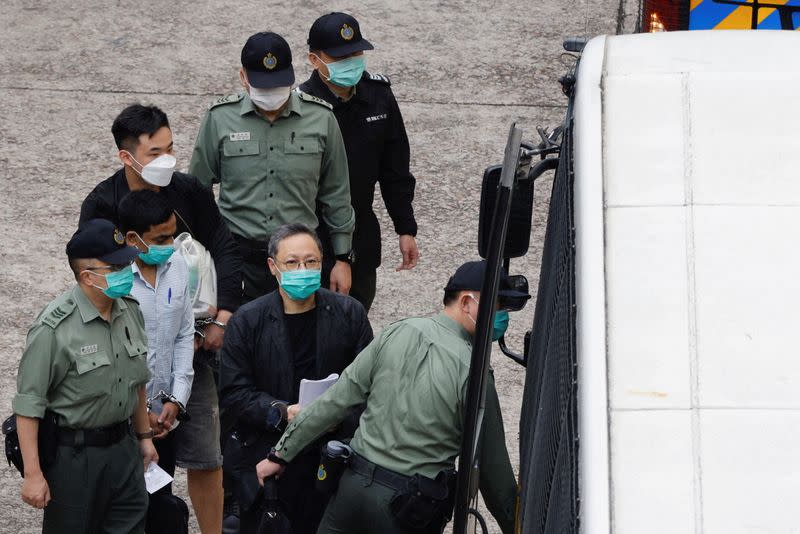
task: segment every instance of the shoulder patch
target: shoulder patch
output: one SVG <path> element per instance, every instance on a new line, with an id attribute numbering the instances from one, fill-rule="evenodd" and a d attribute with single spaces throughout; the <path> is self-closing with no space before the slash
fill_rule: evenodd
<path id="1" fill-rule="evenodd" d="M 40 322 L 54 329 L 67 317 L 76 309 L 76 302 L 71 298 L 69 298 L 55 305 L 41 316 Z"/>
<path id="2" fill-rule="evenodd" d="M 390 81 L 389 77 L 381 74 L 377 74 L 369 73 L 368 71 L 367 75 L 370 80 L 381 83 L 387 85 L 391 85 L 391 81 Z"/>
<path id="3" fill-rule="evenodd" d="M 215 107 L 225 104 L 233 103 L 241 101 L 243 97 L 243 93 L 235 93 L 220 97 L 216 100 L 210 105 L 209 109 L 213 109 Z"/>
<path id="4" fill-rule="evenodd" d="M 323 106 L 332 111 L 332 105 L 324 100 L 317 97 L 301 91 L 297 89 L 297 93 L 300 99 L 307 102 L 312 102 Z"/>

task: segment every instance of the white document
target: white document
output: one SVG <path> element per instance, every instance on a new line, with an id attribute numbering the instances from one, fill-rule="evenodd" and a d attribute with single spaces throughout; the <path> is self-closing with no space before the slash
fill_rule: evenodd
<path id="1" fill-rule="evenodd" d="M 308 405 L 320 396 L 338 380 L 340 374 L 332 373 L 326 378 L 319 380 L 315 380 L 301 379 L 299 395 L 299 404 L 304 407 Z"/>
<path id="2" fill-rule="evenodd" d="M 171 476 L 154 462 L 150 462 L 147 469 L 144 473 L 145 482 L 148 493 L 152 494 L 173 481 L 173 477 Z"/>

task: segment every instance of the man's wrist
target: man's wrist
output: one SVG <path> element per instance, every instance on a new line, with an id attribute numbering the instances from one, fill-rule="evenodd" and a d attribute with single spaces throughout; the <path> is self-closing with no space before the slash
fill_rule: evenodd
<path id="1" fill-rule="evenodd" d="M 339 254 L 335 255 L 335 260 L 340 261 L 348 264 L 352 264 L 354 257 L 352 250 L 348 252 L 343 254 Z"/>
<path id="2" fill-rule="evenodd" d="M 280 456 L 277 450 L 273 447 L 269 452 L 267 456 L 267 459 L 272 462 L 284 466 L 288 464 L 288 462 L 282 458 Z"/>
<path id="3" fill-rule="evenodd" d="M 135 437 L 136 435 L 137 440 L 141 441 L 151 439 L 154 437 L 154 432 L 151 427 L 146 430 L 148 431 L 140 432 L 135 432 Z"/>

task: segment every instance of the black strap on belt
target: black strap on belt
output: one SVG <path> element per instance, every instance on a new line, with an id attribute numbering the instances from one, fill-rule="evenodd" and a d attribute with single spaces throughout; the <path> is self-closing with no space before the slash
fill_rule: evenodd
<path id="1" fill-rule="evenodd" d="M 265 266 L 268 258 L 268 241 L 263 241 L 253 240 L 236 234 L 232 234 L 240 249 L 243 261 L 260 266 Z"/>
<path id="2" fill-rule="evenodd" d="M 401 490 L 405 488 L 411 477 L 386 469 L 364 458 L 353 452 L 352 456 L 349 458 L 348 465 L 355 472 L 372 479 L 392 489 Z"/>
<path id="3" fill-rule="evenodd" d="M 130 422 L 127 420 L 105 427 L 93 429 L 74 429 L 61 427 L 58 431 L 58 444 L 74 447 L 80 447 L 84 446 L 95 447 L 108 447 L 118 442 L 124 437 L 130 433 Z"/>

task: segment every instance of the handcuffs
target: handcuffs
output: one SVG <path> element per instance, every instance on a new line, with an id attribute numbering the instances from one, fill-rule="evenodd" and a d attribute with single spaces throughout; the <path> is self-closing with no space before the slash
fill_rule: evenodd
<path id="1" fill-rule="evenodd" d="M 228 325 L 219 321 L 211 317 L 207 317 L 209 318 L 196 319 L 194 325 L 195 331 L 195 335 L 199 336 L 201 339 L 205 339 L 204 328 L 210 324 L 213 324 L 223 329 Z"/>
<path id="2" fill-rule="evenodd" d="M 164 390 L 160 390 L 158 394 L 146 401 L 147 412 L 150 413 L 152 406 L 152 402 L 156 400 L 161 400 L 162 404 L 166 404 L 168 402 L 174 403 L 179 409 L 176 419 L 181 422 L 191 420 L 190 416 L 185 407 L 174 395 L 166 393 Z"/>

